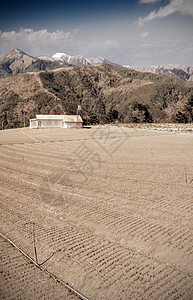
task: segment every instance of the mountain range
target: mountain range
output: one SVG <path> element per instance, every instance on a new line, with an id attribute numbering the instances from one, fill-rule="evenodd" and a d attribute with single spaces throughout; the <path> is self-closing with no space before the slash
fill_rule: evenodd
<path id="1" fill-rule="evenodd" d="M 0 57 L 0 77 L 5 77 L 13 74 L 17 74 L 23 72 L 35 71 L 48 70 L 69 66 L 77 66 L 96 65 L 100 64 L 105 65 L 119 66 L 119 65 L 106 59 L 102 57 L 88 59 L 78 55 L 77 56 L 73 56 L 63 53 L 55 53 L 52 57 L 41 55 L 43 56 L 34 57 L 25 53 L 21 50 L 17 49 L 13 49 Z M 144 68 L 139 66 L 135 66 L 127 67 L 141 72 L 150 72 L 156 74 L 163 74 L 177 77 L 183 80 L 188 81 L 193 81 L 193 66 L 171 65 L 161 65 L 157 66 L 151 66 Z"/>
<path id="2" fill-rule="evenodd" d="M 90 65 L 103 64 L 107 64 L 111 65 L 118 66 L 118 64 L 113 63 L 109 61 L 102 57 L 94 58 L 87 59 L 82 56 L 71 56 L 64 53 L 57 53 L 53 55 L 51 59 L 53 59 L 56 61 L 67 64 L 72 65 L 79 66 Z"/>
<path id="3" fill-rule="evenodd" d="M 189 122 L 193 122 L 193 84 L 192 79 L 193 67 L 177 66 L 153 66 L 146 69 L 138 67 L 124 67 L 113 63 L 101 57 L 87 59 L 81 56 L 71 56 L 64 53 L 56 53 L 52 57 L 46 56 L 33 57 L 18 49 L 14 49 L 0 57 L 0 129 L 13 128 L 28 125 L 30 118 L 34 118 L 36 114 L 76 114 L 77 106 L 81 106 L 82 109 L 81 114 L 85 124 L 90 124 L 114 122 Z"/>
<path id="4" fill-rule="evenodd" d="M 114 66 L 107 64 L 100 64 L 96 65 L 71 66 L 49 70 L 34 72 L 23 72 L 19 74 L 0 78 L 0 129 L 15 128 L 29 125 L 29 120 L 39 114 L 76 114 L 77 106 L 81 106 L 81 115 L 85 124 L 90 124 L 114 122 L 129 123 L 135 122 L 139 123 L 144 122 L 193 122 L 193 82 L 182 80 L 173 76 L 135 71 L 129 68 L 118 66 Z"/>
<path id="5" fill-rule="evenodd" d="M 0 59 L 0 77 L 5 77 L 13 74 L 17 74 L 22 72 L 33 71 L 38 71 L 48 69 L 53 69 L 58 67 L 59 65 L 57 61 L 53 60 L 46 60 L 38 58 L 33 57 L 18 49 L 14 49 L 1 56 Z"/>
<path id="6" fill-rule="evenodd" d="M 85 65 L 102 64 L 117 65 L 103 58 L 95 58 L 87 59 L 81 56 L 71 56 L 64 53 L 57 53 L 51 57 L 47 56 L 42 56 L 34 57 L 27 54 L 21 50 L 16 48 L 6 53 L 0 57 L 0 77 L 5 77 L 10 75 L 17 74 L 22 72 L 39 71 L 49 69 L 54 69 L 63 67 L 68 66 L 80 66 Z"/>
<path id="7" fill-rule="evenodd" d="M 189 81 L 193 81 L 193 66 L 174 65 L 170 65 L 165 65 L 153 66 L 153 65 L 146 68 L 144 68 L 137 66 L 133 66 L 132 69 L 142 72 L 150 72 L 156 74 L 162 74 L 179 77 L 181 79 Z"/>

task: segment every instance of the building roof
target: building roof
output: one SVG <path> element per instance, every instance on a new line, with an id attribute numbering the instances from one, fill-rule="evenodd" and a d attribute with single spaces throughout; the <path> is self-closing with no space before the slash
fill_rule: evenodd
<path id="1" fill-rule="evenodd" d="M 64 122 L 71 123 L 83 122 L 83 121 L 80 115 L 36 115 L 36 119 L 39 120 L 63 120 Z"/>

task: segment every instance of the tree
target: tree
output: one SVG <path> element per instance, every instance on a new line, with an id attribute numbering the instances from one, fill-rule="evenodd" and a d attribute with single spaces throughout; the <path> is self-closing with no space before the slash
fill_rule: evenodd
<path id="1" fill-rule="evenodd" d="M 193 122 L 193 95 L 190 95 L 185 103 L 183 108 L 182 110 L 177 112 L 174 115 L 173 113 L 172 120 L 173 122 L 184 123 L 189 123 Z"/>
<path id="2" fill-rule="evenodd" d="M 134 102 L 132 105 L 133 113 L 132 111 L 133 118 L 133 122 L 141 123 L 144 122 L 150 122 L 148 123 L 152 122 L 152 117 L 148 109 L 148 106 L 140 103 Z"/>
<path id="3" fill-rule="evenodd" d="M 185 104 L 183 109 L 184 113 L 186 116 L 188 122 L 192 122 L 193 120 L 193 95 L 191 95 L 187 100 L 187 102 Z"/>
<path id="4" fill-rule="evenodd" d="M 172 122 L 183 123 L 187 123 L 187 118 L 185 114 L 180 111 L 179 111 L 172 115 L 172 119 L 171 117 Z"/>
<path id="5" fill-rule="evenodd" d="M 108 118 L 109 122 L 113 122 L 118 119 L 119 113 L 117 110 L 111 108 L 107 115 L 107 120 Z"/>

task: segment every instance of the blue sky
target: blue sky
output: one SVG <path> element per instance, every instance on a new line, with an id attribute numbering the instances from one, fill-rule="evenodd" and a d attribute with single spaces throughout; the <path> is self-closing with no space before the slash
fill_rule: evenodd
<path id="1" fill-rule="evenodd" d="M 29 2 L 17 0 L 19 1 L 5 1 L 0 12 L 0 55 L 1 55 L 13 48 L 18 48 L 34 56 L 43 55 L 47 55 L 51 56 L 57 52 L 63 52 L 72 55 L 82 55 L 88 58 L 101 56 L 119 64 L 130 65 L 138 65 L 142 66 L 166 64 L 180 64 L 193 65 L 192 57 L 193 57 L 193 0 L 138 0 L 126 1 L 122 0 L 74 1 L 62 1 L 56 0 L 51 2 L 34 0 Z"/>

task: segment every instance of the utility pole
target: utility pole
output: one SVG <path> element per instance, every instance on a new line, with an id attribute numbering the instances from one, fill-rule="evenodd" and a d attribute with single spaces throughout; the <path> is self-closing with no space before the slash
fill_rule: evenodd
<path id="1" fill-rule="evenodd" d="M 78 105 L 77 108 L 77 113 L 76 111 L 77 115 L 77 122 L 76 127 L 78 127 L 78 114 L 81 109 L 82 109 L 80 105 Z"/>
<path id="2" fill-rule="evenodd" d="M 24 128 L 25 126 L 25 110 L 24 112 Z"/>
<path id="3" fill-rule="evenodd" d="M 38 260 L 36 247 L 35 234 L 35 224 L 36 223 L 32 222 L 33 237 L 33 241 L 34 251 L 35 260 L 38 265 Z"/>

